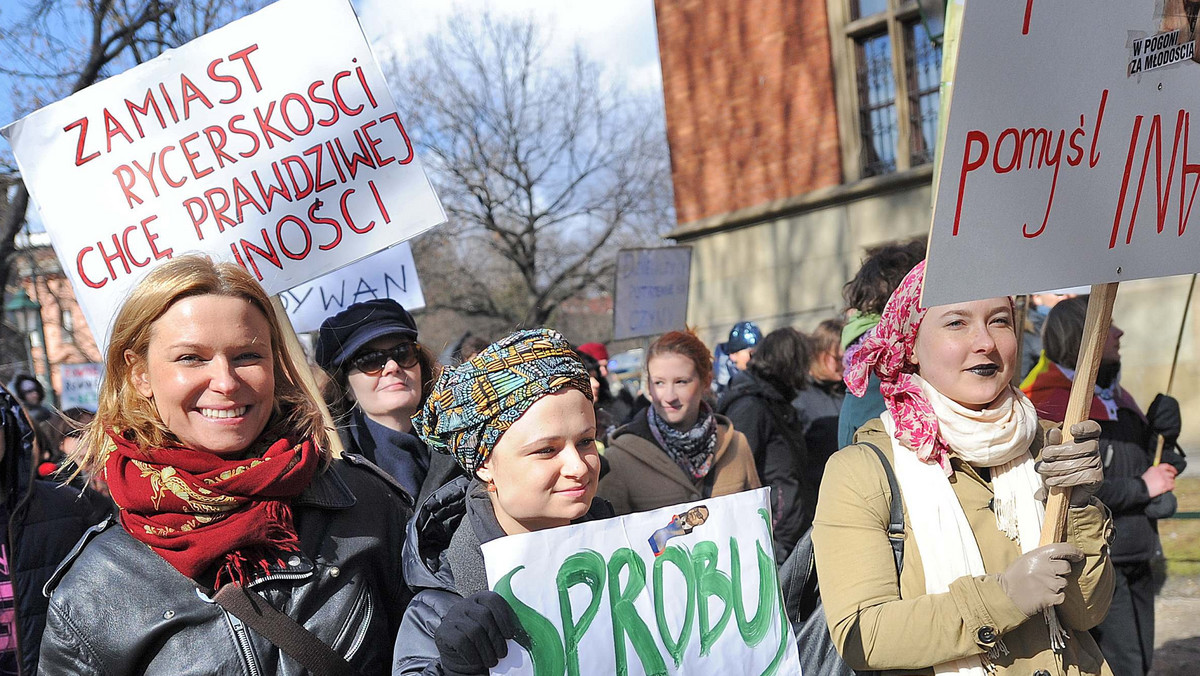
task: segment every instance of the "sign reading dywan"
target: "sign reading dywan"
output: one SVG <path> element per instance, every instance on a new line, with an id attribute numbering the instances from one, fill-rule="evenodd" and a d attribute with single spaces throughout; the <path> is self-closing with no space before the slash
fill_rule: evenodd
<path id="1" fill-rule="evenodd" d="M 352 9 L 347 0 L 282 0 L 264 9 L 38 111 L 6 128 L 23 176 L 90 324 L 108 334 L 109 323 L 131 287 L 154 266 L 181 253 L 199 251 L 241 264 L 276 294 L 406 239 L 445 220 L 444 212 L 426 177 Z"/>
<path id="2" fill-rule="evenodd" d="M 1191 112 L 1200 109 L 1200 62 L 1195 61 L 1195 17 L 1188 17 L 1181 2 L 1154 0 L 1026 0 L 1022 2 L 970 2 L 965 5 L 953 96 L 938 183 L 924 300 L 926 306 L 1038 290 L 1200 272 L 1200 205 L 1195 204 L 1200 175 L 1200 118 L 1196 137 L 1191 134 Z"/>

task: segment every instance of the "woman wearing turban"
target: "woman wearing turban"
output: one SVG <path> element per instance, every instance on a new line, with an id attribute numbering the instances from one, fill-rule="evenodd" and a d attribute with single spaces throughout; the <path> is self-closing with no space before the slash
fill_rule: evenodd
<path id="1" fill-rule="evenodd" d="M 431 494 L 409 525 L 410 538 L 403 551 L 405 580 L 417 594 L 405 613 L 395 647 L 394 674 L 436 674 L 448 676 L 485 674 L 507 653 L 506 640 L 515 637 L 519 626 L 511 609 L 499 595 L 488 590 L 481 545 L 497 538 L 612 516 L 611 506 L 595 497 L 600 465 L 591 387 L 587 372 L 567 342 L 554 331 L 539 329 L 516 332 L 492 345 L 459 366 L 445 370 L 413 423 L 415 429 L 432 451 L 452 455 L 467 474 Z"/>

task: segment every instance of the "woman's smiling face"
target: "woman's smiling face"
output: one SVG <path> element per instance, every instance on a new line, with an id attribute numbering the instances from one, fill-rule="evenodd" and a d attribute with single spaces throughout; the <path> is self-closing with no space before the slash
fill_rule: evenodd
<path id="1" fill-rule="evenodd" d="M 987 407 L 1004 391 L 1011 381 L 1016 355 L 1017 340 L 1013 325 L 1011 305 L 1007 297 L 933 307 L 928 310 L 918 330 L 911 362 L 917 366 L 918 374 L 942 394 L 964 406 L 977 410 Z"/>
<path id="2" fill-rule="evenodd" d="M 264 430 L 272 414 L 275 384 L 269 321 L 261 312 L 246 299 L 216 295 L 198 295 L 178 300 L 150 326 L 150 340 L 145 360 L 127 350 L 125 359 L 131 366 L 131 384 L 153 403 L 163 424 L 185 447 L 222 456 L 236 456 L 246 450 Z"/>

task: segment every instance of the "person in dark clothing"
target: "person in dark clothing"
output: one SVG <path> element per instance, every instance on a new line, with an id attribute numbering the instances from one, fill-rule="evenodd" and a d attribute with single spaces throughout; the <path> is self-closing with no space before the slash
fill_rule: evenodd
<path id="1" fill-rule="evenodd" d="M 804 470 L 811 485 L 819 486 L 825 464 L 829 457 L 840 448 L 838 444 L 838 423 L 842 402 L 846 394 L 846 386 L 842 379 L 844 370 L 842 360 L 843 352 L 840 345 L 841 334 L 844 323 L 836 318 L 822 321 L 809 337 L 810 351 L 813 355 L 806 386 L 801 389 L 792 403 L 799 416 L 799 421 L 804 434 L 808 455 Z"/>
<path id="2" fill-rule="evenodd" d="M 346 674 L 379 675 L 389 673 L 392 644 L 411 594 L 403 579 L 398 556 L 413 509 L 410 497 L 381 470 L 352 452 L 334 459 L 321 409 L 302 386 L 299 372 L 269 297 L 251 274 L 233 262 L 216 263 L 203 255 L 182 255 L 160 264 L 135 286 L 115 316 L 95 417 L 70 459 L 86 477 L 104 473 L 118 513 L 87 532 L 46 584 L 49 607 L 38 666 L 43 673 L 97 676 L 103 674 L 182 675 L 247 674 L 298 676 L 317 641 Z M 260 614 L 238 608 L 237 598 L 255 608 L 271 607 L 291 620 L 305 640 L 304 650 L 252 628 Z"/>
<path id="3" fill-rule="evenodd" d="M 736 374 L 719 401 L 717 410 L 732 422 L 734 428 L 744 434 L 752 450 L 762 485 L 771 487 L 776 561 L 782 563 L 803 534 L 812 524 L 818 485 L 807 482 L 802 469 L 809 461 L 802 425 L 791 402 L 804 384 L 810 361 L 807 342 L 794 328 L 784 327 L 771 332 L 761 342 L 746 371 Z"/>
<path id="4" fill-rule="evenodd" d="M 430 495 L 409 525 L 410 538 L 402 553 L 406 579 L 416 595 L 405 613 L 395 644 L 393 675 L 420 674 L 427 676 L 469 676 L 486 674 L 507 652 L 507 641 L 519 635 L 516 616 L 502 597 L 489 589 L 480 545 L 507 535 L 535 531 L 612 516 L 611 507 L 595 498 L 599 468 L 591 383 L 578 358 L 560 335 L 544 328 L 513 333 L 459 366 L 446 369 L 413 425 L 432 450 L 452 456 L 467 474 Z"/>
<path id="5" fill-rule="evenodd" d="M 316 351 L 317 362 L 330 376 L 326 397 L 338 421 L 340 437 L 346 450 L 361 455 L 388 473 L 416 500 L 421 500 L 459 474 L 452 460 L 443 456 L 433 457 L 420 439 L 412 433 L 411 419 L 423 404 L 438 374 L 437 364 L 432 353 L 417 341 L 418 331 L 411 314 L 394 300 L 385 298 L 356 303 L 324 321 L 321 326 Z"/>
<path id="6" fill-rule="evenodd" d="M 908 273 L 924 258 L 926 246 L 924 237 L 906 242 L 889 244 L 869 251 L 858 272 L 843 288 L 843 297 L 846 303 L 848 318 L 842 333 L 843 362 L 848 363 L 864 337 L 879 321 L 882 311 L 893 292 Z M 878 378 L 872 374 L 862 397 L 850 393 L 843 399 L 838 428 L 838 448 L 852 445 L 854 432 L 865 423 L 879 416 L 886 409 Z"/>
<path id="7" fill-rule="evenodd" d="M 619 388 L 619 395 L 614 395 L 608 369 L 609 355 L 606 347 L 601 343 L 594 342 L 583 344 L 577 347 L 577 351 L 594 359 L 597 365 L 599 385 L 595 407 L 600 427 L 604 430 L 605 442 L 611 432 L 631 419 L 633 414 L 633 397 L 623 388 Z"/>
<path id="8" fill-rule="evenodd" d="M 1104 480 L 1095 495 L 1114 513 L 1114 536 L 1109 553 L 1116 569 L 1116 588 L 1107 618 L 1091 631 L 1116 676 L 1133 676 L 1150 672 L 1154 646 L 1154 585 L 1150 563 L 1158 547 L 1157 518 L 1169 517 L 1175 510 L 1173 491 L 1175 477 L 1187 464 L 1175 445 L 1180 429 L 1179 404 L 1171 397 L 1159 394 L 1151 406 L 1149 415 L 1144 415 L 1130 394 L 1119 385 L 1121 331 L 1114 325 L 1110 329 L 1103 353 L 1088 417 L 1100 423 L 1100 450 L 1104 463 Z M 1026 389 L 1041 418 L 1061 422 L 1065 414 L 1086 317 L 1087 295 L 1060 301 L 1048 314 L 1043 333 L 1043 348 L 1050 364 Z M 1159 436 L 1164 439 L 1162 463 L 1153 464 Z"/>
<path id="9" fill-rule="evenodd" d="M 32 422 L 14 395 L 0 386 L 0 541 L 0 630 L 0 676 L 36 673 L 48 602 L 42 590 L 55 568 L 89 527 L 105 519 L 110 507 L 106 501 L 89 491 L 82 494 L 73 487 L 35 479 L 33 475 L 33 460 L 39 452 Z"/>

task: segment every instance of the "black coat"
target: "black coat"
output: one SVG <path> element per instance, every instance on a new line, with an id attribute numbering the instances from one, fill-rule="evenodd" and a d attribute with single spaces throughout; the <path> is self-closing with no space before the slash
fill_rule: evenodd
<path id="1" fill-rule="evenodd" d="M 465 475 L 452 456 L 441 453 L 431 453 L 421 439 L 413 434 L 384 429 L 382 435 L 378 433 L 382 427 L 375 423 L 368 423 L 365 415 L 355 407 L 345 425 L 338 428 L 339 437 L 346 452 L 354 453 L 362 456 L 388 473 L 412 496 L 416 505 L 422 504 L 431 493 L 453 479 Z M 377 433 L 372 435 L 372 424 Z"/>
<path id="2" fill-rule="evenodd" d="M 73 487 L 34 479 L 34 461 L 37 451 L 33 445 L 34 429 L 15 399 L 5 390 L 0 390 L 0 416 L 4 437 L 4 451 L 0 460 L 0 501 L 8 518 L 4 553 L 12 586 L 19 668 L 22 674 L 36 674 L 48 602 L 41 590 L 62 559 L 69 554 L 74 544 L 92 524 L 102 521 L 109 512 L 110 503 L 90 491 L 83 493 Z"/>
<path id="3" fill-rule="evenodd" d="M 838 424 L 843 401 L 846 395 L 846 388 L 843 381 L 819 382 L 810 378 L 806 387 L 797 394 L 791 403 L 797 412 L 800 426 L 803 431 L 808 455 L 804 468 L 806 479 L 810 485 L 819 486 L 824 467 L 829 457 L 839 449 L 838 440 Z"/>
<path id="4" fill-rule="evenodd" d="M 505 535 L 497 521 L 486 493 L 479 482 L 461 477 L 435 491 L 421 506 L 409 525 L 408 536 L 402 554 L 405 578 L 415 594 L 405 613 L 395 645 L 394 675 L 443 676 L 434 637 L 442 619 L 455 604 L 474 593 L 488 589 L 481 545 Z M 605 500 L 595 497 L 589 510 L 577 523 L 613 517 L 613 509 Z"/>
<path id="5" fill-rule="evenodd" d="M 796 411 L 791 404 L 794 392 L 782 392 L 748 370 L 735 375 L 718 403 L 718 412 L 728 417 L 736 430 L 744 434 L 752 450 L 761 483 L 771 488 L 776 562 L 781 564 L 804 533 L 812 525 L 818 487 L 809 483 L 803 473 L 808 454 L 802 427 Z"/>
<path id="6" fill-rule="evenodd" d="M 1158 437 L 1140 413 L 1126 408 L 1119 408 L 1116 421 L 1099 421 L 1101 429 L 1099 448 L 1104 464 L 1104 479 L 1095 495 L 1112 511 L 1114 519 L 1114 534 L 1109 557 L 1117 564 L 1150 561 L 1158 546 L 1157 521 L 1151 516 L 1160 502 L 1175 500 L 1173 494 L 1167 493 L 1151 501 L 1146 483 L 1140 477 L 1151 465 Z M 1164 449 L 1163 460 L 1182 470 L 1187 463 L 1171 449 Z"/>
<path id="7" fill-rule="evenodd" d="M 206 597 L 197 585 L 111 520 L 91 530 L 46 586 L 51 603 L 41 653 L 41 670 L 48 674 L 145 674 L 247 676 L 262 674 L 299 675 L 304 670 L 270 643 Z M 380 470 L 358 456 L 349 455 L 331 462 L 291 504 L 301 552 L 249 582 L 248 586 L 344 656 L 362 675 L 390 674 L 392 644 L 410 593 L 403 580 L 398 554 L 403 544 L 406 522 L 412 512 L 410 498 Z"/>

